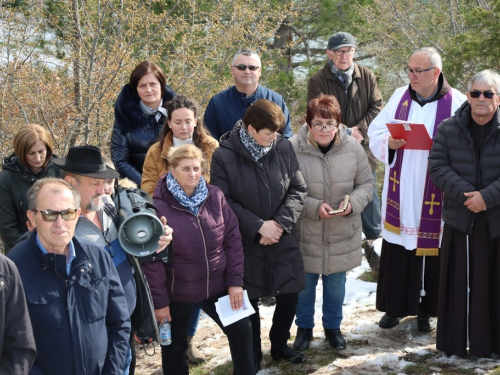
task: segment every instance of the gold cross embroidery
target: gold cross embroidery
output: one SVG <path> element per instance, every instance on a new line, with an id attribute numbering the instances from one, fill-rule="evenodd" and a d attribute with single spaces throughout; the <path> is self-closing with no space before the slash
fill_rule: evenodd
<path id="1" fill-rule="evenodd" d="M 393 192 L 395 192 L 395 185 L 400 183 L 396 178 L 396 171 L 394 171 L 394 177 L 390 177 L 390 180 L 393 181 Z"/>
<path id="2" fill-rule="evenodd" d="M 407 113 L 408 111 L 408 100 L 407 100 L 402 104 L 399 115 L 399 119 L 406 119 L 408 115 Z"/>
<path id="3" fill-rule="evenodd" d="M 424 201 L 425 206 L 426 205 L 430 205 L 431 206 L 429 212 L 430 215 L 433 215 L 433 206 L 435 205 L 439 206 L 440 204 L 440 202 L 434 202 L 435 194 L 431 194 L 431 201 Z"/>

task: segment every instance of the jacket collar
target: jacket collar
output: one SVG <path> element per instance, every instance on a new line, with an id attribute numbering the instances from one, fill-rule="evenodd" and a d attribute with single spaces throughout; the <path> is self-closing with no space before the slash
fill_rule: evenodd
<path id="1" fill-rule="evenodd" d="M 44 270 L 49 269 L 59 278 L 64 279 L 68 279 L 68 276 L 66 272 L 66 268 L 67 260 L 65 255 L 51 253 L 45 254 L 41 251 L 36 242 L 36 237 L 37 231 L 35 227 L 28 239 L 30 249 L 35 255 L 40 262 L 42 267 Z M 75 249 L 75 257 L 73 260 L 71 267 L 72 270 L 78 267 L 83 268 L 92 267 L 89 257 L 75 237 L 72 238 Z"/>
<path id="2" fill-rule="evenodd" d="M 235 124 L 234 128 L 221 136 L 219 144 L 220 147 L 224 147 L 232 150 L 237 153 L 242 155 L 246 158 L 254 162 L 256 161 L 252 156 L 249 150 L 245 147 L 241 141 L 239 134 L 239 129 L 243 126 L 243 122 L 244 121 L 240 120 Z M 265 155 L 261 160 L 265 159 L 269 155 L 271 154 L 279 142 L 280 142 L 284 139 L 282 135 L 278 133 L 276 139 L 270 152 Z"/>
<path id="3" fill-rule="evenodd" d="M 299 148 L 299 152 L 316 156 L 320 157 L 324 155 L 319 149 L 316 142 L 310 138 L 310 134 L 308 124 L 303 124 L 299 130 L 297 137 Z M 344 124 L 340 124 L 339 129 L 339 135 L 337 139 L 331 148 L 327 153 L 327 155 L 336 152 L 346 143 L 349 136 L 346 131 L 346 127 Z"/>
<path id="4" fill-rule="evenodd" d="M 471 110 L 471 105 L 466 100 L 456 111 L 454 116 L 460 127 L 461 127 L 465 134 L 470 135 L 469 126 L 472 121 Z M 490 135 L 494 134 L 500 131 L 500 108 L 497 108 L 495 116 L 493 118 Z"/>
<path id="5" fill-rule="evenodd" d="M 324 68 L 326 77 L 327 80 L 331 80 L 336 81 L 340 86 L 340 83 L 336 77 L 331 70 L 328 62 L 327 62 Z M 353 81 L 356 79 L 361 77 L 361 72 L 358 64 L 353 62 L 354 66 L 354 70 L 352 75 Z"/>

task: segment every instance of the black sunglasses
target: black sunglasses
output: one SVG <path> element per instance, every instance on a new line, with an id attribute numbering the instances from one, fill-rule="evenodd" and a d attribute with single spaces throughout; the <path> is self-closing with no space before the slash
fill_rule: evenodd
<path id="1" fill-rule="evenodd" d="M 52 222 L 56 221 L 58 216 L 61 215 L 62 219 L 67 221 L 71 220 L 75 220 L 77 211 L 76 209 L 68 209 L 63 211 L 43 210 L 45 211 L 31 210 L 36 213 L 40 212 L 42 216 L 43 221 L 48 222 Z"/>
<path id="2" fill-rule="evenodd" d="M 491 91 L 483 91 L 473 90 L 475 91 L 470 91 L 469 93 L 472 98 L 478 98 L 483 94 L 485 98 L 490 99 L 491 99 L 496 95 L 500 95 Z"/>
<path id="3" fill-rule="evenodd" d="M 249 65 L 240 64 L 238 65 L 234 65 L 232 66 L 241 71 L 245 71 L 247 68 L 251 71 L 255 71 L 260 68 L 259 66 Z"/>

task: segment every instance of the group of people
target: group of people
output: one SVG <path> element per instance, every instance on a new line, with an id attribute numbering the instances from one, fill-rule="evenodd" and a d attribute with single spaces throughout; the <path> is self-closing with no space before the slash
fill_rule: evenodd
<path id="1" fill-rule="evenodd" d="M 26 124 L 15 136 L 14 153 L 5 158 L 0 178 L 0 234 L 10 260 L 0 254 L 0 316 L 5 323 L 0 334 L 0 373 L 134 374 L 134 332 L 145 322 L 149 305 L 157 323 L 171 322 L 172 344 L 161 347 L 163 374 L 189 374 L 187 359 L 196 362 L 206 359 L 193 343 L 201 309 L 214 320 L 228 337 L 235 375 L 259 372 L 263 353 L 258 298 L 275 297 L 276 305 L 269 335 L 273 360 L 302 364 L 313 336 L 317 284 L 320 278 L 323 285 L 322 323 L 329 346 L 340 351 L 348 346 L 340 327 L 347 272 L 361 264 L 363 250 L 372 269 L 379 269 L 376 308 L 384 314 L 378 326 L 392 329 L 406 316 L 417 316 L 418 331 L 431 332 L 437 315 L 437 348 L 449 354 L 487 356 L 500 353 L 500 307 L 496 268 L 500 263 L 497 224 L 500 201 L 500 170 L 493 164 L 498 152 L 500 75 L 488 70 L 473 76 L 466 96 L 450 87 L 443 75 L 441 57 L 433 47 L 415 50 L 406 67 L 410 84 L 395 91 L 385 107 L 373 73 L 353 61 L 357 42 L 351 34 L 338 31 L 328 41 L 326 66 L 310 78 L 305 122 L 294 136 L 290 124 L 290 115 L 281 95 L 258 84 L 263 64 L 253 50 L 237 51 L 230 68 L 235 84 L 211 98 L 201 122 L 196 101 L 175 93 L 158 66 L 146 60 L 137 66 L 116 100 L 110 166 L 97 146 L 72 146 L 64 159 L 52 155 L 52 141 L 44 127 Z M 152 196 L 163 226 L 157 252 L 171 246 L 173 258 L 152 257 L 141 263 L 126 252 L 119 241 L 119 216 L 112 200 L 104 200 L 118 177 L 126 178 Z M 405 139 L 393 139 L 386 124 L 395 120 L 424 125 L 434 142 L 431 150 L 405 149 Z M 219 297 L 228 295 L 233 310 L 242 308 L 245 290 L 256 313 L 224 327 L 214 307 Z M 381 202 L 375 187 L 377 160 L 386 166 Z M 292 347 L 287 344 L 294 319 L 298 330 Z M 380 259 L 373 247 L 373 240 L 383 237 Z M 54 350 L 53 342 L 64 343 L 61 350 Z"/>

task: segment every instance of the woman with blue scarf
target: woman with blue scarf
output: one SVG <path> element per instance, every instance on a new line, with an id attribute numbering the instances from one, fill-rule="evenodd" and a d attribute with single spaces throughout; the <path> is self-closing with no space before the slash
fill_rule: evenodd
<path id="1" fill-rule="evenodd" d="M 173 254 L 173 262 L 167 264 L 161 261 L 143 263 L 143 268 L 150 286 L 154 304 L 156 317 L 159 322 L 170 321 L 172 331 L 172 345 L 162 347 L 163 374 L 188 375 L 189 371 L 185 355 L 188 344 L 187 335 L 190 317 L 194 303 L 198 306 L 217 323 L 228 337 L 235 375 L 244 375 L 253 374 L 252 335 L 250 319 L 246 318 L 224 327 L 216 313 L 215 302 L 228 293 L 233 310 L 241 309 L 243 300 L 243 250 L 237 219 L 219 188 L 209 185 L 202 176 L 205 164 L 201 150 L 191 144 L 169 149 L 170 172 L 160 179 L 153 197 L 156 206 L 160 213 L 168 219 L 168 223 L 174 229 Z"/>
<path id="2" fill-rule="evenodd" d="M 305 287 L 304 269 L 297 233 L 297 222 L 302 211 L 307 193 L 307 188 L 291 143 L 277 132 L 284 127 L 284 115 L 282 109 L 271 101 L 261 99 L 252 104 L 247 110 L 243 119 L 237 123 L 232 131 L 221 136 L 220 147 L 213 153 L 211 171 L 211 183 L 220 187 L 238 219 L 243 242 L 245 262 L 244 281 L 251 302 L 257 313 L 250 316 L 252 323 L 253 336 L 254 370 L 259 372 L 262 353 L 260 331 L 260 317 L 257 303 L 260 297 L 269 296 L 276 296 L 276 305 L 270 335 L 272 359 L 279 361 L 286 361 L 296 364 L 302 363 L 307 359 L 304 355 L 297 352 L 287 345 L 296 309 L 299 291 Z"/>

